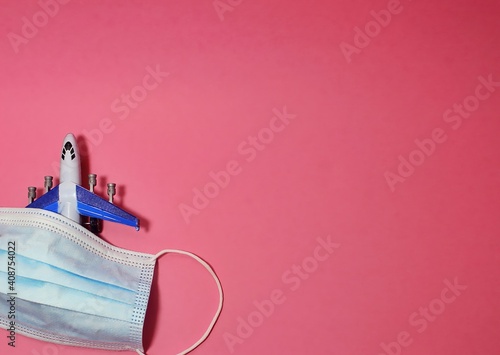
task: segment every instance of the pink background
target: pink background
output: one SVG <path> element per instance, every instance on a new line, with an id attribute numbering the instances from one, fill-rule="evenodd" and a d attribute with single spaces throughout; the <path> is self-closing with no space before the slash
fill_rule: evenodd
<path id="1" fill-rule="evenodd" d="M 140 216 L 144 227 L 139 233 L 128 227 L 106 223 L 103 238 L 120 247 L 154 254 L 162 248 L 179 248 L 197 253 L 213 265 L 223 284 L 225 296 L 224 312 L 209 338 L 194 354 L 385 354 L 381 342 L 397 354 L 497 354 L 499 346 L 499 213 L 500 87 L 479 89 L 485 100 L 472 99 L 481 76 L 500 82 L 499 1 L 402 1 L 384 29 L 374 23 L 372 14 L 396 5 L 384 1 L 227 1 L 229 10 L 219 16 L 212 1 L 72 1 L 61 6 L 45 25 L 38 1 L 1 1 L 0 21 L 1 206 L 18 207 L 27 204 L 27 185 L 43 186 L 43 175 L 53 174 L 64 134 L 72 131 L 91 154 L 85 161 L 85 172 L 97 172 L 102 193 L 105 181 L 118 183 L 118 204 Z M 211 278 L 201 266 L 186 257 L 171 255 L 159 259 L 151 308 L 157 319 L 148 318 L 146 341 L 148 355 L 175 353 L 187 347 L 203 333 L 217 305 L 217 291 Z M 181 204 L 193 206 L 194 189 L 203 189 L 212 179 L 208 173 L 221 171 L 234 159 L 242 170 L 187 223 L 180 211 Z M 1 353 L 40 355 L 101 354 L 105 351 L 58 346 L 18 336 L 16 349 L 7 348 L 7 339 L 1 336 Z M 127 114 L 113 112 L 111 105 L 143 82 L 148 66 L 170 74 Z M 22 35 L 23 17 L 34 19 L 43 26 L 23 44 L 12 45 L 8 34 Z M 270 140 L 266 134 L 275 110 L 281 110 L 297 116 Z M 421 164 L 390 188 L 385 173 L 398 174 L 399 156 Z M 313 262 L 318 238 L 328 238 L 341 245 L 325 261 Z M 259 131 L 268 142 L 250 163 L 241 151 Z M 442 115 L 465 100 L 474 107 L 458 128 L 455 113 L 446 122 Z M 374 38 L 356 38 L 363 47 L 346 58 L 340 44 L 353 46 L 357 26 L 364 32 L 366 23 Z M 267 304 L 274 290 L 282 291 L 281 303 L 260 317 L 256 304 Z M 410 322 L 413 313 L 427 307 L 435 310 L 433 321 Z M 291 275 L 304 260 L 309 271 L 299 283 L 290 283 Z M 451 301 L 445 279 L 468 287 Z M 435 129 L 447 136 L 443 143 L 428 143 Z M 416 140 L 427 142 L 429 156 L 416 152 Z M 252 330 L 241 330 L 241 320 L 253 322 Z M 399 334 L 405 346 L 395 345 Z"/>

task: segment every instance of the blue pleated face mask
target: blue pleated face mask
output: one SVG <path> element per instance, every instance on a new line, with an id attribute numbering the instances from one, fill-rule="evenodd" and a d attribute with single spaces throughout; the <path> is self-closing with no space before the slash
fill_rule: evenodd
<path id="1" fill-rule="evenodd" d="M 112 246 L 72 221 L 52 212 L 35 209 L 0 209 L 0 327 L 16 334 L 21 334 L 45 341 L 67 345 L 120 351 L 127 350 L 143 354 L 144 350 L 142 344 L 144 321 L 149 298 L 156 260 L 161 255 L 171 252 L 180 253 L 195 258 L 214 276 L 220 295 L 219 306 L 214 317 L 205 334 L 191 347 L 181 353 L 186 354 L 204 341 L 213 327 L 222 309 L 222 289 L 218 278 L 207 263 L 195 255 L 185 251 L 165 250 L 155 255 L 129 251 Z"/>

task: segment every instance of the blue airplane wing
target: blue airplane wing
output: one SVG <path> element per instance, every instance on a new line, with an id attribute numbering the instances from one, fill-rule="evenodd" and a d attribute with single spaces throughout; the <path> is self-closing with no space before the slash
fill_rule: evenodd
<path id="1" fill-rule="evenodd" d="M 77 209 L 80 214 L 86 216 L 119 223 L 134 227 L 139 231 L 139 219 L 136 217 L 126 212 L 115 205 L 90 192 L 90 191 L 80 186 L 76 185 Z"/>
<path id="2" fill-rule="evenodd" d="M 25 208 L 38 208 L 46 210 L 53 212 L 58 213 L 59 190 L 59 186 L 56 187 L 43 195 L 39 198 L 34 201 Z"/>

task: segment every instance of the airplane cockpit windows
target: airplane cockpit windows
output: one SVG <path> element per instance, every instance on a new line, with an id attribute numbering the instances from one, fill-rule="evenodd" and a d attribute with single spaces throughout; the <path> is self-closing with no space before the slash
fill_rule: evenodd
<path id="1" fill-rule="evenodd" d="M 71 160 L 75 159 L 76 156 L 75 151 L 70 141 L 66 142 L 63 148 L 62 153 L 62 159 L 65 160 L 66 152 L 69 151 L 71 155 Z"/>

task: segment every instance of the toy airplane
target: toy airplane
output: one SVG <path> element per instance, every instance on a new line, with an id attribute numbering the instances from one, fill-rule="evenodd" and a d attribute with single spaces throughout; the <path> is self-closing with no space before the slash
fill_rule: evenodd
<path id="1" fill-rule="evenodd" d="M 89 174 L 89 181 L 90 191 L 81 186 L 81 172 L 80 157 L 77 143 L 73 134 L 68 134 L 65 138 L 63 143 L 60 168 L 60 184 L 52 189 L 52 183 L 53 179 L 50 175 L 45 177 L 45 194 L 35 200 L 36 194 L 36 187 L 29 187 L 28 195 L 30 203 L 26 208 L 39 208 L 58 213 L 78 223 L 82 221 L 82 216 L 90 217 L 89 222 L 90 230 L 94 233 L 101 233 L 102 220 L 112 221 L 134 227 L 139 231 L 139 222 L 138 218 L 122 210 L 112 203 L 115 192 L 116 184 L 108 184 L 108 190 L 109 202 L 94 194 L 94 187 L 96 184 L 96 174 Z"/>

